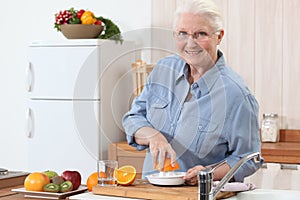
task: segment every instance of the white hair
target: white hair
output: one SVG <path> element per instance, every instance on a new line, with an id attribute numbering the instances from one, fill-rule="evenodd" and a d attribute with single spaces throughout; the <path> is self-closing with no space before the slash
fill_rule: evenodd
<path id="1" fill-rule="evenodd" d="M 223 21 L 221 13 L 214 1 L 210 0 L 181 0 L 178 4 L 175 14 L 173 26 L 174 30 L 175 29 L 177 22 L 179 18 L 182 13 L 191 13 L 199 15 L 201 15 L 206 18 L 211 26 L 217 31 L 221 30 L 223 27 Z"/>

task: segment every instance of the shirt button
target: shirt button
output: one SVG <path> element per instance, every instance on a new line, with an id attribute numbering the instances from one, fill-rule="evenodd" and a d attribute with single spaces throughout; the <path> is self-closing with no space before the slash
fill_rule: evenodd
<path id="1" fill-rule="evenodd" d="M 198 85 L 199 84 L 195 83 L 192 85 L 192 89 L 194 89 L 198 87 Z"/>

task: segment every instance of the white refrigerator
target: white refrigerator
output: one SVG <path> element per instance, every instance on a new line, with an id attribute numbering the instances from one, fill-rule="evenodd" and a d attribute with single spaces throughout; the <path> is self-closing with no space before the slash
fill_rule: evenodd
<path id="1" fill-rule="evenodd" d="M 61 173 L 65 170 L 78 170 L 82 176 L 82 183 L 86 182 L 88 175 L 97 170 L 96 161 L 100 159 L 107 159 L 108 145 L 113 142 L 118 142 L 125 139 L 121 123 L 122 116 L 128 110 L 131 97 L 133 93 L 131 66 L 135 59 L 133 42 L 122 41 L 122 43 L 109 40 L 88 39 L 90 40 L 69 40 L 57 42 L 42 41 L 31 43 L 29 47 L 29 63 L 27 71 L 28 109 L 26 115 L 27 124 L 26 137 L 28 137 L 28 164 L 27 168 L 28 172 L 51 170 Z"/>

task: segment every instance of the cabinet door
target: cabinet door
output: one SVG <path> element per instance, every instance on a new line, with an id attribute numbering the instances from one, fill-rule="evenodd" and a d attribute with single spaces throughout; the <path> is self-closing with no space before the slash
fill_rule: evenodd
<path id="1" fill-rule="evenodd" d="M 299 184 L 300 174 L 299 165 L 290 165 L 275 163 L 266 163 L 263 168 L 259 169 L 256 173 L 246 178 L 245 177 L 245 182 L 248 183 L 252 183 L 258 187 L 256 188 L 265 189 L 270 189 L 291 190 L 299 190 L 300 188 L 300 182 Z"/>
<path id="2" fill-rule="evenodd" d="M 300 59 L 299 61 L 300 53 L 300 48 L 299 50 L 300 42 L 299 34 L 300 30 L 300 25 L 299 21 L 300 15 L 299 9 L 300 5 L 300 0 L 291 0 L 283 2 L 283 52 L 283 118 L 283 124 L 282 128 L 291 129 L 300 129 L 300 90 L 299 85 L 300 67 Z"/>
<path id="3" fill-rule="evenodd" d="M 255 93 L 260 105 L 260 116 L 264 113 L 268 112 L 281 114 L 282 109 L 282 43 L 282 0 L 255 0 L 255 70 Z"/>
<path id="4" fill-rule="evenodd" d="M 227 59 L 229 64 L 238 74 L 242 76 L 246 84 L 253 93 L 254 91 L 254 76 L 255 72 L 254 57 L 254 41 L 255 37 L 254 30 L 254 0 L 240 1 L 242 0 L 229 0 L 228 3 L 228 21 L 227 29 L 224 36 L 226 38 L 231 42 L 228 45 L 227 52 L 228 54 Z"/>
<path id="5" fill-rule="evenodd" d="M 98 150 L 101 143 L 99 136 L 99 127 L 96 119 L 98 114 L 93 112 L 91 114 L 91 109 L 99 110 L 99 102 L 95 101 L 79 101 L 75 102 L 71 101 L 59 101 L 35 100 L 28 103 L 29 111 L 27 119 L 28 125 L 27 135 L 28 137 L 28 171 L 35 171 L 54 170 L 60 173 L 65 170 L 72 169 L 80 171 L 83 177 L 83 182 L 85 182 L 88 175 L 97 170 L 96 165 L 96 161 L 99 156 Z"/>
<path id="6" fill-rule="evenodd" d="M 31 98 L 40 99 L 94 99 L 100 98 L 97 89 L 96 91 L 100 72 L 99 73 L 98 49 L 96 46 L 45 46 L 34 46 L 29 48 L 29 54 L 28 81 L 28 90 Z M 84 82 L 79 80 L 84 79 Z"/>

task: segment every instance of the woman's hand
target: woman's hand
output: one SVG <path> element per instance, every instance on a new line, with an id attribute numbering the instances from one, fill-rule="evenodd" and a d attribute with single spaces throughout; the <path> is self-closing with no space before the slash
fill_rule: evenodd
<path id="1" fill-rule="evenodd" d="M 160 170 L 163 168 L 165 159 L 169 156 L 171 160 L 171 164 L 173 167 L 176 160 L 176 154 L 175 152 L 164 136 L 159 132 L 152 137 L 151 138 L 149 142 L 149 147 L 152 158 L 153 164 L 153 168 L 156 168 L 157 164 L 159 164 L 158 166 L 158 170 Z"/>
<path id="2" fill-rule="evenodd" d="M 186 174 L 183 178 L 184 179 L 186 184 L 189 185 L 197 185 L 198 183 L 198 179 L 197 174 L 198 176 L 198 171 L 205 169 L 206 168 L 201 165 L 198 165 L 194 167 L 189 169 Z"/>
<path id="3" fill-rule="evenodd" d="M 164 161 L 166 157 L 170 157 L 172 166 L 174 166 L 176 159 L 176 154 L 175 152 L 163 134 L 156 130 L 151 127 L 143 127 L 136 132 L 135 136 L 135 140 L 138 144 L 145 145 L 149 145 L 149 149 L 152 157 L 153 163 L 153 168 L 156 168 L 158 161 Z M 159 162 L 159 166 L 158 167 L 160 171 L 163 167 L 165 162 Z"/>

